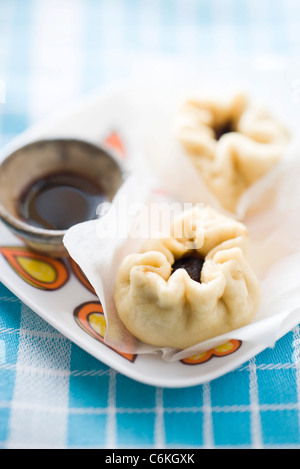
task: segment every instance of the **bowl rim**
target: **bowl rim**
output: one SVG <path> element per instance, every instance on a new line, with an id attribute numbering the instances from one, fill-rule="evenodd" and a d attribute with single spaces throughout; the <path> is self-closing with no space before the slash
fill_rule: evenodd
<path id="1" fill-rule="evenodd" d="M 40 228 L 30 224 L 11 214 L 3 205 L 0 200 L 0 220 L 7 226 L 20 236 L 37 240 L 41 238 L 54 240 L 61 242 L 68 229 L 62 230 L 52 230 L 44 228 Z M 87 146 L 97 151 L 101 151 L 114 161 L 120 172 L 123 183 L 126 178 L 126 172 L 122 163 L 113 150 L 109 149 L 104 145 L 99 145 L 91 141 L 72 137 L 49 137 L 27 142 L 25 145 L 21 145 L 13 150 L 9 152 L 0 159 L 0 173 L 2 170 L 3 164 L 9 159 L 14 157 L 19 151 L 33 147 L 37 145 L 60 142 L 74 143 Z"/>

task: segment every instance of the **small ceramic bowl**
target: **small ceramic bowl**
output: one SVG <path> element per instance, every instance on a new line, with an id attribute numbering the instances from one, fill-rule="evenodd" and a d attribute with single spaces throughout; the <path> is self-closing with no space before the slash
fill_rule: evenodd
<path id="1" fill-rule="evenodd" d="M 85 141 L 73 139 L 47 139 L 28 144 L 18 149 L 6 157 L 0 164 L 0 218 L 9 229 L 29 247 L 36 251 L 56 257 L 66 256 L 67 253 L 62 241 L 67 230 L 50 230 L 36 227 L 25 222 L 19 215 L 17 205 L 20 197 L 25 188 L 35 181 L 47 175 L 59 172 L 71 171 L 96 181 L 101 185 L 108 200 L 112 200 L 114 196 L 123 183 L 125 178 L 124 171 L 115 157 L 106 150 L 91 143 Z"/>

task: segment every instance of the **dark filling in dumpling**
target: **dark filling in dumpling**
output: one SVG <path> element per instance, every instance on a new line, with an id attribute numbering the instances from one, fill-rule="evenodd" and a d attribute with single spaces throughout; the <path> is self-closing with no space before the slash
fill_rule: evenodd
<path id="1" fill-rule="evenodd" d="M 186 270 L 189 275 L 193 280 L 198 282 L 201 283 L 200 277 L 201 275 L 201 271 L 204 263 L 204 259 L 200 257 L 192 256 L 187 256 L 189 257 L 184 257 L 180 259 L 176 260 L 172 266 L 172 273 L 179 269 L 183 269 Z"/>
<path id="2" fill-rule="evenodd" d="M 224 135 L 228 133 L 236 131 L 235 130 L 234 125 L 232 121 L 228 120 L 228 121 L 224 123 L 224 125 L 214 128 L 215 136 L 216 140 L 218 140 Z"/>

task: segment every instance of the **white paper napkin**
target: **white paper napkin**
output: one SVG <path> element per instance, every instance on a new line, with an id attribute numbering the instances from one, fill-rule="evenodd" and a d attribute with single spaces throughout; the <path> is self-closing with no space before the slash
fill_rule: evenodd
<path id="1" fill-rule="evenodd" d="M 130 230 L 139 215 L 139 203 L 148 205 L 155 201 L 168 202 L 176 200 L 182 202 L 205 202 L 224 212 L 215 198 L 206 187 L 170 131 L 170 117 L 175 110 L 179 96 L 174 85 L 167 91 L 162 85 L 154 100 L 151 92 L 147 95 L 146 90 L 154 86 L 153 82 L 138 87 L 136 80 L 132 94 L 126 96 L 132 108 L 141 114 L 136 146 L 141 150 L 135 172 L 128 178 L 105 215 L 99 220 L 83 223 L 71 228 L 65 236 L 64 243 L 71 256 L 80 266 L 95 290 L 102 304 L 107 323 L 106 342 L 124 352 L 137 353 L 161 353 L 166 360 L 178 360 L 211 349 L 232 339 L 238 339 L 266 347 L 274 345 L 275 341 L 300 321 L 300 152 L 300 142 L 294 138 L 279 164 L 267 175 L 248 189 L 241 198 L 235 214 L 229 215 L 241 220 L 247 226 L 250 236 L 249 261 L 260 280 L 262 291 L 261 305 L 254 321 L 247 326 L 207 341 L 185 350 L 159 349 L 139 342 L 128 332 L 119 319 L 113 297 L 114 284 L 119 265 L 127 254 L 139 251 L 143 238 L 130 237 Z"/>

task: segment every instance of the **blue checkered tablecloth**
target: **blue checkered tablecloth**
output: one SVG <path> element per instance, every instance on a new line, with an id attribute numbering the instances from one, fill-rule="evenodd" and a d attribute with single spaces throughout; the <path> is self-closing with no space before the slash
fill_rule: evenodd
<path id="1" fill-rule="evenodd" d="M 144 385 L 125 377 L 93 358 L 46 323 L 8 290 L 0 284 L 0 448 L 251 448 L 300 448 L 300 331 L 298 326 L 278 341 L 274 348 L 266 350 L 233 372 L 206 384 L 184 389 L 162 389 Z M 175 57 L 196 58 L 210 56 L 275 54 L 300 58 L 300 0 L 30 0 L 0 0 L 0 147 L 57 107 L 118 77 L 125 76 L 132 60 L 143 56 L 164 54 Z"/>

